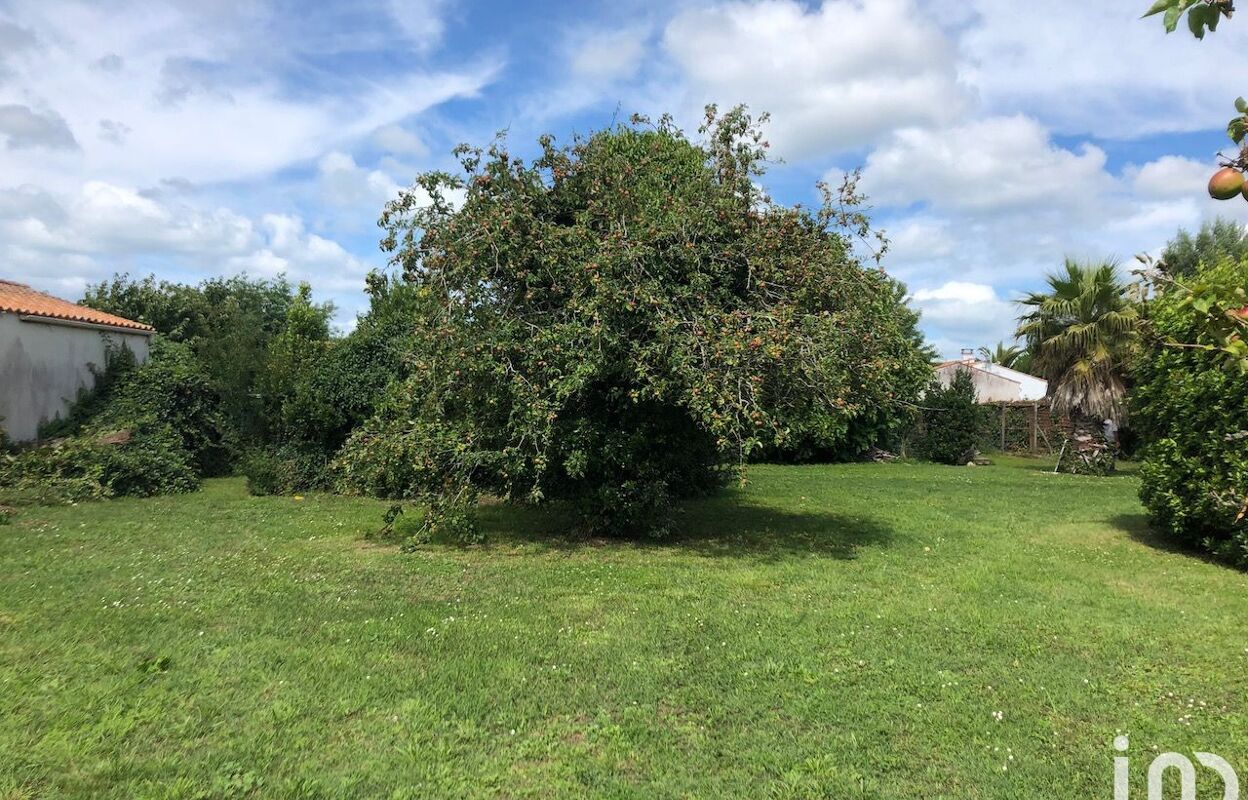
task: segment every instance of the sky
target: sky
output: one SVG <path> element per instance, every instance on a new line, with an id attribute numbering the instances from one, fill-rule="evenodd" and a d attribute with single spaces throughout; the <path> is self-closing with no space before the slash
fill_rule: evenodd
<path id="1" fill-rule="evenodd" d="M 632 115 L 670 113 L 690 132 L 708 102 L 771 113 L 767 131 L 776 163 L 762 181 L 777 202 L 817 204 L 816 182 L 860 167 L 874 222 L 893 242 L 882 266 L 907 285 L 929 341 L 944 355 L 1012 338 L 1017 300 L 1066 259 L 1118 259 L 1128 271 L 1136 253 L 1157 251 L 1181 228 L 1192 230 L 1218 214 L 1248 224 L 1248 203 L 1210 201 L 1204 191 L 1218 152 L 1231 149 L 1223 131 L 1248 72 L 1248 19 L 1227 21 L 1201 43 L 1183 31 L 1166 36 L 1158 19 L 1140 20 L 1146 0 L 933 0 L 502 2 L 495 0 L 198 0 L 183 2 L 0 0 L 0 275 L 70 299 L 118 271 L 188 282 L 234 273 L 311 281 L 318 298 L 337 304 L 336 326 L 345 332 L 367 306 L 363 276 L 388 264 L 375 223 L 382 205 L 423 170 L 453 168 L 452 147 L 461 142 L 484 144 L 505 130 L 514 153 L 536 153 L 536 138 L 547 131 L 563 142 Z"/>

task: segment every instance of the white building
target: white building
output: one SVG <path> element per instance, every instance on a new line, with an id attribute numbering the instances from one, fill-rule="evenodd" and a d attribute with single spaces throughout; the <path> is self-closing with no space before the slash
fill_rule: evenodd
<path id="1" fill-rule="evenodd" d="M 109 348 L 128 347 L 140 362 L 146 360 L 153 327 L 88 308 L 33 290 L 27 285 L 0 279 L 0 426 L 12 441 L 21 442 L 35 439 L 41 423 L 60 417 L 84 388 L 94 385 L 94 371 L 104 368 Z"/>
<path id="2" fill-rule="evenodd" d="M 964 351 L 961 358 L 940 363 L 934 367 L 938 379 L 943 386 L 948 386 L 958 370 L 968 370 L 972 377 L 980 404 L 988 403 L 1043 400 L 1047 396 L 1048 384 L 1046 380 L 993 363 L 977 359 L 968 351 Z"/>

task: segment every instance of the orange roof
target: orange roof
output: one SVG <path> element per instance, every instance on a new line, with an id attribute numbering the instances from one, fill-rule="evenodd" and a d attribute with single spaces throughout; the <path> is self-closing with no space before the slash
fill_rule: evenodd
<path id="1" fill-rule="evenodd" d="M 126 328 L 147 332 L 155 332 L 151 326 L 69 302 L 35 290 L 27 285 L 0 279 L 0 312 L 6 312 L 108 326 Z"/>

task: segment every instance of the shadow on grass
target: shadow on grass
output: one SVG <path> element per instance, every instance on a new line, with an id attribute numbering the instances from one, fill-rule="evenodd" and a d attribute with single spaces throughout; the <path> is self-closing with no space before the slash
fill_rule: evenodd
<path id="1" fill-rule="evenodd" d="M 1160 551 L 1194 558 L 1212 564 L 1225 566 L 1227 565 L 1196 545 L 1174 540 L 1165 536 L 1152 528 L 1149 524 L 1147 515 L 1141 513 L 1115 515 L 1108 520 L 1111 525 L 1124 532 L 1134 541 Z"/>
<path id="2" fill-rule="evenodd" d="M 527 545 L 552 550 L 573 551 L 588 548 L 684 549 L 708 556 L 772 559 L 792 556 L 817 555 L 845 560 L 853 559 L 861 548 L 886 546 L 892 538 L 892 528 L 878 521 L 815 510 L 791 510 L 748 504 L 732 492 L 714 497 L 683 503 L 671 526 L 672 534 L 662 538 L 608 538 L 577 533 L 575 516 L 566 508 L 497 504 L 480 507 L 479 521 L 490 545 Z"/>

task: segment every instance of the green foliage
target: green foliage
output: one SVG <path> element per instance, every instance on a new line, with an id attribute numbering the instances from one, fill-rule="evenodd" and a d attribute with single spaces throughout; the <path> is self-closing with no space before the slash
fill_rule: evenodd
<path id="1" fill-rule="evenodd" d="M 463 174 L 427 173 L 383 211 L 384 246 L 429 303 L 413 317 L 411 375 L 390 388 L 375 417 L 352 435 L 339 461 L 345 483 L 359 490 L 392 498 L 461 505 L 483 492 L 518 501 L 571 500 L 587 528 L 606 533 L 662 533 L 675 501 L 714 489 L 754 452 L 804 441 L 831 448 L 844 447 L 859 424 L 874 429 L 891 425 L 930 375 L 896 283 L 878 271 L 863 268 L 852 254 L 852 238 L 870 233 L 851 180 L 814 212 L 775 206 L 756 187 L 767 146 L 742 108 L 719 117 L 711 107 L 701 143 L 692 142 L 665 119 L 653 127 L 640 120 L 558 148 L 544 136 L 541 157 L 527 166 L 498 142 L 487 151 L 459 149 Z M 457 211 L 448 204 L 448 193 L 462 190 L 467 197 Z"/>
<path id="2" fill-rule="evenodd" d="M 239 472 L 245 477 L 248 490 L 252 495 L 289 495 L 301 492 L 326 490 L 332 487 L 332 479 L 326 454 L 316 449 L 287 444 L 272 448 L 249 450 L 240 461 Z"/>
<path id="3" fill-rule="evenodd" d="M 1219 218 L 1211 222 L 1205 222 L 1195 236 L 1184 230 L 1180 230 L 1176 237 L 1168 242 L 1161 255 L 1161 262 L 1166 273 L 1176 278 L 1185 278 L 1196 274 L 1201 264 L 1212 265 L 1225 258 L 1238 262 L 1248 256 L 1248 239 L 1242 226 L 1230 220 Z"/>
<path id="4" fill-rule="evenodd" d="M 1026 373 L 1030 373 L 1032 362 L 1031 352 L 1025 347 L 1015 344 L 1007 345 L 999 341 L 994 348 L 982 347 L 978 348 L 978 355 L 981 360 Z"/>
<path id="5" fill-rule="evenodd" d="M 59 437 L 47 445 L 23 450 L 5 460 L 0 467 L 0 487 L 7 496 L 26 502 L 68 502 L 124 495 L 147 495 L 194 490 L 203 474 L 220 474 L 228 462 L 231 443 L 211 385 L 187 346 L 155 338 L 146 364 L 136 366 L 133 356 L 119 355 L 106 366 L 100 390 L 86 393 L 55 429 Z"/>
<path id="6" fill-rule="evenodd" d="M 1084 415 L 1121 421 L 1125 418 L 1126 385 L 1124 379 L 1126 365 L 1138 341 L 1139 310 L 1128 298 L 1126 286 L 1119 280 L 1114 263 L 1083 264 L 1067 259 L 1063 272 L 1047 275 L 1048 291 L 1032 293 L 1019 303 L 1028 310 L 1020 319 L 1016 335 L 1024 339 L 1033 357 L 1032 366 L 1036 374 L 1048 380 L 1056 411 L 1074 416 Z"/>
<path id="7" fill-rule="evenodd" d="M 947 387 L 935 379 L 923 398 L 921 433 L 916 445 L 917 455 L 928 460 L 946 464 L 964 464 L 975 454 L 982 411 L 977 402 L 977 397 L 970 370 L 957 369 Z"/>
<path id="8" fill-rule="evenodd" d="M 1187 13 L 1187 24 L 1190 31 L 1197 39 L 1203 39 L 1207 31 L 1214 32 L 1223 16 L 1230 17 L 1233 11 L 1233 0 L 1155 0 L 1143 16 L 1147 17 L 1158 14 L 1163 14 L 1163 24 L 1168 33 L 1176 30 L 1183 15 Z"/>
<path id="9" fill-rule="evenodd" d="M 298 391 L 309 383 L 311 377 L 325 360 L 330 344 L 327 318 L 311 303 L 311 287 L 304 282 L 288 309 L 285 323 L 281 331 L 270 338 L 267 344 L 263 368 L 256 379 L 256 390 L 262 401 L 265 415 L 265 427 L 271 439 L 288 440 L 298 436 L 305 424 L 303 420 L 287 414 L 285 406 Z"/>
<path id="10" fill-rule="evenodd" d="M 208 279 L 196 287 L 160 281 L 151 276 L 138 281 L 124 274 L 88 288 L 82 304 L 150 324 L 172 341 L 188 344 L 204 369 L 231 426 L 247 439 L 267 439 L 273 432 L 260 385 L 268 379 L 264 371 L 274 362 L 269 358 L 269 343 L 292 323 L 292 306 L 303 304 L 294 319 L 305 334 L 326 329 L 333 310 L 332 304 L 313 305 L 309 298 L 282 277 L 270 280 L 249 278 L 243 275 Z"/>
<path id="11" fill-rule="evenodd" d="M 145 421 L 130 431 L 131 439 L 124 443 L 108 443 L 98 434 L 84 433 L 11 456 L 0 467 L 0 492 L 8 501 L 26 504 L 76 502 L 128 495 L 140 496 L 191 491 L 199 486 L 199 476 L 176 431 L 166 425 Z"/>
<path id="12" fill-rule="evenodd" d="M 407 376 L 407 355 L 413 350 L 414 319 L 430 304 L 431 293 L 413 284 L 375 272 L 368 277 L 369 311 L 359 318 L 355 331 L 343 338 L 312 346 L 319 348 L 319 357 L 283 397 L 279 413 L 281 425 L 292 438 L 330 453 L 337 451 L 354 429 L 372 416 L 391 382 Z"/>
<path id="13" fill-rule="evenodd" d="M 1133 422 L 1148 443 L 1144 452 L 1141 495 L 1155 527 L 1180 542 L 1201 547 L 1240 566 L 1248 567 L 1248 525 L 1243 512 L 1248 500 L 1248 372 L 1230 367 L 1207 327 L 1206 316 L 1185 292 L 1163 292 L 1148 305 L 1151 325 L 1158 336 L 1150 337 L 1134 368 Z M 1194 278 L 1197 284 L 1222 287 L 1227 292 L 1248 290 L 1248 259 L 1233 262 L 1226 260 L 1213 265 L 1202 264 Z"/>

